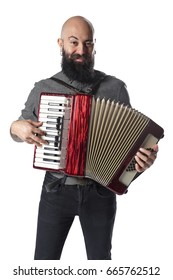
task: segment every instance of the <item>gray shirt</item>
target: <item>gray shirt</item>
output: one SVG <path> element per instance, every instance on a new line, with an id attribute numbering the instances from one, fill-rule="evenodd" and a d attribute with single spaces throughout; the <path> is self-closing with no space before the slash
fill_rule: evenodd
<path id="1" fill-rule="evenodd" d="M 120 80 L 113 76 L 106 75 L 102 72 L 95 70 L 94 73 L 94 79 L 93 83 L 89 84 L 85 84 L 75 81 L 69 80 L 67 76 L 64 75 L 62 71 L 54 75 L 53 77 L 61 80 L 70 86 L 75 87 L 77 91 L 86 93 L 90 94 L 94 94 L 95 97 L 99 97 L 114 100 L 115 102 L 119 102 L 130 106 L 130 102 L 128 93 L 124 82 Z M 38 109 L 41 92 L 54 93 L 73 93 L 74 91 L 61 84 L 54 80 L 48 78 L 37 82 L 36 82 L 34 87 L 31 91 L 28 97 L 24 108 L 21 113 L 20 119 L 30 119 L 37 122 L 38 114 Z M 84 178 L 82 179 L 74 177 L 67 177 L 68 184 L 86 184 L 89 179 Z M 63 174 L 58 172 L 54 172 L 52 173 L 55 177 L 59 178 L 63 177 Z M 14 140 L 17 141 L 17 137 L 13 137 Z M 98 88 L 94 91 L 95 86 Z"/>

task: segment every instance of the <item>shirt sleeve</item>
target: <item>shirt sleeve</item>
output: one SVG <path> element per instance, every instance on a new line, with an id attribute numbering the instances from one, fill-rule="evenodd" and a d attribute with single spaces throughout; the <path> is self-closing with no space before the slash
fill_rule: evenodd
<path id="1" fill-rule="evenodd" d="M 131 107 L 130 98 L 128 93 L 127 88 L 125 84 L 123 84 L 120 89 L 119 94 L 119 102 L 123 104 Z"/>
<path id="2" fill-rule="evenodd" d="M 31 91 L 25 103 L 25 107 L 24 108 L 21 112 L 21 114 L 18 119 L 19 120 L 29 120 L 37 121 L 37 117 L 38 105 L 40 96 L 40 92 L 37 88 L 37 82 L 34 87 Z M 12 134 L 10 129 L 10 134 L 13 140 L 17 142 L 23 142 L 22 140 L 15 135 Z"/>
<path id="3" fill-rule="evenodd" d="M 37 89 L 37 82 L 34 87 L 31 91 L 25 103 L 25 106 L 23 110 L 22 108 L 21 114 L 19 118 L 20 119 L 26 119 L 24 120 L 30 119 L 34 121 L 37 121 L 38 113 L 38 107 L 40 95 L 40 91 L 41 90 Z"/>

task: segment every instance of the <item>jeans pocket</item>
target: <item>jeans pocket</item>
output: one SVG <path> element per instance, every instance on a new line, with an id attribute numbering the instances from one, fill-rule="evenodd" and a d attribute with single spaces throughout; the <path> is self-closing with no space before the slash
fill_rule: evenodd
<path id="1" fill-rule="evenodd" d="M 57 178 L 50 173 L 48 171 L 45 176 L 45 178 L 43 184 L 43 190 L 45 190 L 47 192 L 56 192 L 60 189 L 61 185 L 61 183 L 62 179 Z"/>
<path id="2" fill-rule="evenodd" d="M 96 192 L 98 196 L 104 198 L 115 197 L 115 193 L 112 192 L 112 191 L 105 187 L 100 185 L 96 185 L 95 188 Z"/>

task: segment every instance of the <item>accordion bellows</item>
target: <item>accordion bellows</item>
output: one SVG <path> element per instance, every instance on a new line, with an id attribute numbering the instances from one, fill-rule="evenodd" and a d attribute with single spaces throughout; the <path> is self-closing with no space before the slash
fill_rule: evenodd
<path id="1" fill-rule="evenodd" d="M 40 99 L 38 120 L 43 122 L 42 129 L 47 133 L 43 138 L 50 143 L 41 147 L 35 147 L 33 167 L 53 171 L 60 171 L 65 173 L 70 176 L 77 176 L 90 178 L 118 194 L 122 194 L 126 192 L 128 187 L 136 174 L 133 162 L 136 153 L 140 147 L 150 148 L 163 137 L 163 129 L 145 115 L 130 107 L 109 100 L 97 98 L 97 99 L 90 95 L 85 94 L 65 95 L 60 94 L 42 93 Z"/>

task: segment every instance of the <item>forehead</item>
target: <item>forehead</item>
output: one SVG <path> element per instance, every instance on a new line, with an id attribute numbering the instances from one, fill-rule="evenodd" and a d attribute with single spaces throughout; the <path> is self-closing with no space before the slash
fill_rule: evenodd
<path id="1" fill-rule="evenodd" d="M 65 40 L 67 40 L 72 37 L 77 38 L 79 40 L 85 41 L 86 40 L 93 40 L 93 33 L 92 29 L 89 24 L 83 21 L 79 21 L 75 20 L 76 21 L 71 21 L 67 23 L 64 27 L 62 31 L 62 38 Z"/>

